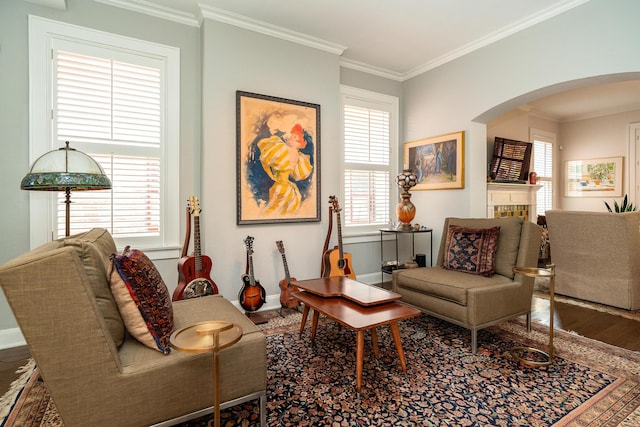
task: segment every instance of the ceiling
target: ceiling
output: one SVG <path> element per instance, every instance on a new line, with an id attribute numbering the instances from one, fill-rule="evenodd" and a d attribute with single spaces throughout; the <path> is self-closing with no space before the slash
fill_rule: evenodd
<path id="1" fill-rule="evenodd" d="M 329 0 L 95 0 L 95 1 L 199 26 L 203 17 L 227 23 L 333 52 L 341 56 L 341 65 L 400 81 L 410 78 L 585 3 L 589 0 Z M 621 83 L 610 83 L 555 95 L 527 104 L 526 108 L 559 121 L 570 120 L 640 108 L 640 82 L 632 81 Z M 65 2 L 65 0 L 26 0 L 36 2 Z"/>

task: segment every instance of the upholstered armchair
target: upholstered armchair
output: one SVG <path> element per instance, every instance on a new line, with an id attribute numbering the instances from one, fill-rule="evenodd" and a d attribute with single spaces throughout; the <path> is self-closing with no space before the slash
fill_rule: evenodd
<path id="1" fill-rule="evenodd" d="M 402 301 L 417 307 L 428 314 L 471 330 L 471 349 L 474 354 L 477 350 L 477 331 L 486 327 L 520 315 L 526 315 L 529 329 L 534 279 L 515 275 L 512 270 L 516 266 L 537 267 L 542 229 L 537 225 L 518 217 L 507 217 L 495 219 L 449 218 L 445 220 L 436 266 L 393 271 L 392 290 L 402 296 Z M 495 271 L 484 274 L 474 274 L 457 269 L 451 264 L 446 269 L 447 237 L 450 227 L 457 227 L 463 229 L 487 230 L 499 226 L 499 231 L 493 263 Z"/>
<path id="2" fill-rule="evenodd" d="M 551 253 L 551 261 L 555 266 L 555 293 L 629 310 L 640 310 L 640 212 L 619 213 L 575 211 L 549 210 L 546 215 Z"/>
<path id="3" fill-rule="evenodd" d="M 126 329 L 109 287 L 110 255 L 117 250 L 107 230 L 95 229 L 86 233 L 51 242 L 19 257 L 0 267 L 0 284 L 65 425 L 70 426 L 128 426 L 169 425 L 210 411 L 213 404 L 213 363 L 211 354 L 192 354 L 173 350 L 168 354 L 153 349 L 132 338 Z M 260 400 L 261 424 L 265 426 L 266 370 L 266 340 L 264 334 L 241 312 L 222 296 L 215 295 L 173 302 L 174 330 L 205 320 L 225 320 L 239 325 L 244 333 L 239 342 L 219 352 L 221 403 L 223 408 L 248 400 Z"/>

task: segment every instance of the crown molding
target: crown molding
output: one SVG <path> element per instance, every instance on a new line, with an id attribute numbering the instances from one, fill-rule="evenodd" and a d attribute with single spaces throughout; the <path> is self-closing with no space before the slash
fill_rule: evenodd
<path id="1" fill-rule="evenodd" d="M 540 111 L 528 104 L 517 108 L 517 109 L 525 112 L 530 115 L 560 123 L 564 123 L 590 119 L 612 115 L 625 113 L 633 111 L 640 110 L 640 103 L 632 104 L 603 109 L 598 111 L 587 113 L 564 116 Z"/>
<path id="2" fill-rule="evenodd" d="M 551 18 L 567 11 L 590 1 L 591 0 L 568 0 L 557 5 L 548 8 L 526 18 L 515 22 L 503 28 L 475 41 L 450 52 L 424 64 L 415 68 L 404 74 L 404 80 L 412 78 L 446 63 L 450 62 L 467 54 L 496 42 L 507 37 Z"/>
<path id="3" fill-rule="evenodd" d="M 221 9 L 202 4 L 199 5 L 203 18 L 209 19 L 235 26 L 252 31 L 292 42 L 328 52 L 333 54 L 340 55 L 347 49 L 347 47 L 320 39 L 315 37 L 257 20 Z"/>
<path id="4" fill-rule="evenodd" d="M 182 24 L 196 27 L 200 27 L 200 21 L 195 13 L 190 13 L 180 10 L 163 6 L 147 0 L 93 0 L 98 3 L 102 3 L 108 5 L 141 13 L 152 16 Z"/>
<path id="5" fill-rule="evenodd" d="M 23 0 L 25 1 L 43 6 L 61 10 L 66 11 L 67 9 L 66 0 Z"/>
<path id="6" fill-rule="evenodd" d="M 374 75 L 392 80 L 403 82 L 403 74 L 393 71 L 382 68 L 372 66 L 368 64 L 362 62 L 356 61 L 341 57 L 339 63 L 341 67 L 348 68 Z"/>

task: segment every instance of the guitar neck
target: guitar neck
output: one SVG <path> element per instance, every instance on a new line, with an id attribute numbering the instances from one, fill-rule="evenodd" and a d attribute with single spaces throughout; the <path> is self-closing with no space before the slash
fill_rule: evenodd
<path id="1" fill-rule="evenodd" d="M 255 285 L 254 271 L 253 267 L 252 254 L 250 253 L 248 254 L 249 266 L 249 275 L 250 285 L 253 286 Z"/>
<path id="2" fill-rule="evenodd" d="M 288 266 L 284 252 L 281 253 L 281 254 L 283 262 L 285 274 L 285 279 L 287 283 L 289 283 L 291 282 L 290 275 L 289 271 Z"/>
<path id="3" fill-rule="evenodd" d="M 339 258 L 340 260 L 344 259 L 344 256 L 342 243 L 341 222 L 340 211 L 336 212 L 337 222 L 338 245 L 339 253 Z"/>
<path id="4" fill-rule="evenodd" d="M 194 255 L 195 271 L 198 272 L 202 270 L 202 258 L 201 254 L 200 231 L 200 227 L 199 216 L 194 216 Z"/>

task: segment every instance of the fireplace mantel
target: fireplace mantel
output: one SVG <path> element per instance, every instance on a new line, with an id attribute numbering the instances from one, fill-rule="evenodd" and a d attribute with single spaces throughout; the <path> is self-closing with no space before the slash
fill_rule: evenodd
<path id="1" fill-rule="evenodd" d="M 491 182 L 487 184 L 487 217 L 491 218 L 505 216 L 524 216 L 528 221 L 536 222 L 536 193 L 543 186 L 533 184 L 499 183 Z"/>

